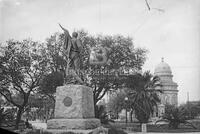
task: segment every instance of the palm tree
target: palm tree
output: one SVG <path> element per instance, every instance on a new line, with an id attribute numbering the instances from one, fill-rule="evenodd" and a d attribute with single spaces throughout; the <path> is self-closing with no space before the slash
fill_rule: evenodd
<path id="1" fill-rule="evenodd" d="M 148 71 L 147 71 L 142 74 L 131 75 L 127 76 L 127 78 L 125 82 L 125 86 L 129 89 L 129 95 L 132 107 L 135 111 L 136 118 L 138 119 L 140 123 L 147 123 L 151 115 L 152 114 L 153 114 L 155 108 L 160 101 L 158 94 L 158 92 L 162 92 L 159 90 L 154 89 L 159 86 L 163 86 L 160 83 L 160 79 L 158 76 L 154 76 Z"/>
<path id="2" fill-rule="evenodd" d="M 173 105 L 166 105 L 165 108 L 165 113 L 163 117 L 163 119 L 156 121 L 155 124 L 159 122 L 166 122 L 168 123 L 168 127 L 171 128 L 176 129 L 178 128 L 180 124 L 182 124 L 190 126 L 195 129 L 197 129 L 193 124 L 187 121 L 188 117 L 187 114 L 187 110 L 183 107 L 176 107 Z"/>

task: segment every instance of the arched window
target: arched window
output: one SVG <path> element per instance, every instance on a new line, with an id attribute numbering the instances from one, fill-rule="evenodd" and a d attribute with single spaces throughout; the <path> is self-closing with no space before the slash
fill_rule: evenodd
<path id="1" fill-rule="evenodd" d="M 178 105 L 177 104 L 177 95 L 175 93 L 172 97 L 172 104 Z"/>
<path id="2" fill-rule="evenodd" d="M 169 97 L 167 94 L 165 97 L 165 104 L 170 104 Z"/>

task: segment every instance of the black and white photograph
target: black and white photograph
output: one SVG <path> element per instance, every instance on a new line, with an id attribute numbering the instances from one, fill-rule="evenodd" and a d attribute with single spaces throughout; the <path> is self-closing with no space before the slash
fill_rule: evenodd
<path id="1" fill-rule="evenodd" d="M 188 134 L 200 134 L 200 0 L 0 0 L 0 125 L 1 133 L 34 134 L 147 134 L 177 134 L 181 133 Z"/>

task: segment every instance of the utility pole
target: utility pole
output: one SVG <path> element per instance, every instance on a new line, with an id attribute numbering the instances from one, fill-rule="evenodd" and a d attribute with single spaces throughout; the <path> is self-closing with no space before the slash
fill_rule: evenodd
<path id="1" fill-rule="evenodd" d="M 125 104 L 126 110 L 125 108 L 126 112 L 126 127 L 127 125 L 128 120 L 127 117 L 127 113 L 128 101 L 128 97 L 125 97 Z"/>

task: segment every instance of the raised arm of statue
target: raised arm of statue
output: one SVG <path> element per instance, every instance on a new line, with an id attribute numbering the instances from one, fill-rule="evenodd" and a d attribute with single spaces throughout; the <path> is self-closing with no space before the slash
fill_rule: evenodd
<path id="1" fill-rule="evenodd" d="M 68 30 L 61 26 L 61 24 L 59 24 L 59 25 L 64 32 L 66 34 L 71 37 Z"/>

